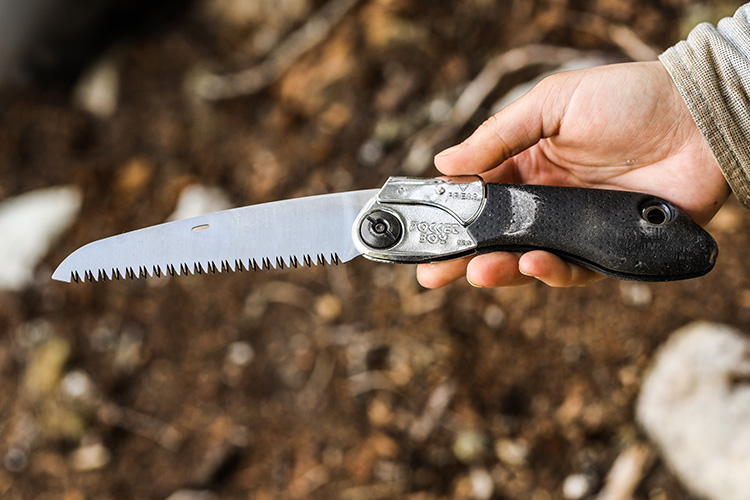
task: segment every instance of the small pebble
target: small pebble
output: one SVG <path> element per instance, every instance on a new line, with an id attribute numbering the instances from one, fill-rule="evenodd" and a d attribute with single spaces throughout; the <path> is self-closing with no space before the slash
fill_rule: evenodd
<path id="1" fill-rule="evenodd" d="M 486 449 L 486 440 L 484 435 L 478 431 L 465 429 L 458 432 L 453 445 L 453 452 L 457 459 L 464 463 L 477 463 L 483 459 Z"/>
<path id="2" fill-rule="evenodd" d="M 563 497 L 569 500 L 577 500 L 582 498 L 590 492 L 591 488 L 591 484 L 589 478 L 583 474 L 574 474 L 569 476 L 565 479 L 562 488 Z"/>
<path id="3" fill-rule="evenodd" d="M 14 447 L 9 449 L 4 458 L 3 463 L 6 469 L 11 472 L 17 473 L 23 471 L 28 464 L 28 457 L 27 453 L 19 448 Z"/>
<path id="4" fill-rule="evenodd" d="M 22 349 L 32 349 L 50 339 L 54 334 L 54 325 L 49 321 L 40 318 L 21 325 L 17 330 L 16 339 Z"/>
<path id="5" fill-rule="evenodd" d="M 529 451 L 528 446 L 523 440 L 500 439 L 495 444 L 495 451 L 498 458 L 505 464 L 515 466 L 521 466 L 526 464 Z"/>
<path id="6" fill-rule="evenodd" d="M 174 211 L 167 220 L 179 220 L 202 215 L 230 208 L 232 205 L 226 193 L 219 188 L 200 185 L 198 184 L 193 184 L 184 188 L 181 193 Z"/>
<path id="7" fill-rule="evenodd" d="M 438 123 L 443 122 L 449 119 L 453 111 L 451 106 L 446 100 L 442 99 L 434 99 L 429 105 L 429 114 L 431 121 Z"/>
<path id="8" fill-rule="evenodd" d="M 495 485 L 492 477 L 486 469 L 479 467 L 471 468 L 470 478 L 472 489 L 472 495 L 475 500 L 488 500 L 493 496 Z"/>
<path id="9" fill-rule="evenodd" d="M 91 395 L 93 386 L 90 378 L 83 370 L 74 370 L 65 375 L 61 383 L 61 389 L 64 394 L 74 400 L 83 399 Z"/>
<path id="10" fill-rule="evenodd" d="M 371 139 L 363 144 L 359 149 L 358 156 L 359 161 L 365 166 L 374 166 L 381 162 L 385 154 L 385 150 L 381 141 L 375 139 Z"/>
<path id="11" fill-rule="evenodd" d="M 620 287 L 621 296 L 626 304 L 638 307 L 643 307 L 651 303 L 653 298 L 653 293 L 649 285 L 642 283 L 621 282 Z"/>
<path id="12" fill-rule="evenodd" d="M 315 313 L 325 321 L 333 321 L 341 315 L 343 308 L 342 301 L 334 295 L 330 294 L 325 294 L 318 299 L 315 305 Z"/>
<path id="13" fill-rule="evenodd" d="M 104 468 L 110 461 L 111 457 L 111 453 L 105 446 L 98 442 L 87 445 L 84 445 L 74 450 L 71 456 L 71 461 L 73 469 L 81 472 L 98 470 Z"/>
<path id="14" fill-rule="evenodd" d="M 84 73 L 73 90 L 74 102 L 77 107 L 101 119 L 109 118 L 114 114 L 118 106 L 120 85 L 120 67 L 118 58 L 111 54 L 104 57 Z"/>
<path id="15" fill-rule="evenodd" d="M 218 500 L 219 497 L 214 493 L 210 491 L 206 490 L 202 490 L 182 489 L 184 490 L 179 490 L 171 494 L 166 500 Z"/>
<path id="16" fill-rule="evenodd" d="M 255 358 L 255 352 L 252 346 L 248 342 L 238 341 L 229 345 L 227 349 L 227 360 L 231 363 L 237 366 L 243 367 L 249 364 Z"/>
<path id="17" fill-rule="evenodd" d="M 494 329 L 498 329 L 505 325 L 506 319 L 506 315 L 504 311 L 498 305 L 492 304 L 487 307 L 484 312 L 483 318 L 486 324 L 490 327 Z"/>

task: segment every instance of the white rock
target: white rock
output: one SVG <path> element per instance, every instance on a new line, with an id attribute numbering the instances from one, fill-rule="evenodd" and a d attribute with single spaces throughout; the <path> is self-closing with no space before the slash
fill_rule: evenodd
<path id="1" fill-rule="evenodd" d="M 12 447 L 7 452 L 3 459 L 3 464 L 8 471 L 16 473 L 23 471 L 28 466 L 28 455 L 26 451 L 20 448 Z"/>
<path id="2" fill-rule="evenodd" d="M 505 325 L 507 319 L 507 315 L 502 308 L 495 304 L 490 304 L 485 310 L 483 315 L 485 323 L 489 326 L 494 329 L 498 329 Z"/>
<path id="3" fill-rule="evenodd" d="M 213 187 L 209 187 L 197 184 L 192 184 L 184 188 L 181 193 L 174 211 L 167 220 L 179 220 L 193 217 L 231 208 L 232 206 L 225 192 L 219 188 Z"/>
<path id="4" fill-rule="evenodd" d="M 590 492 L 591 488 L 591 483 L 588 477 L 583 474 L 574 474 L 567 477 L 563 482 L 562 489 L 563 497 L 570 500 L 577 500 L 582 498 Z"/>
<path id="5" fill-rule="evenodd" d="M 459 431 L 456 435 L 453 447 L 453 451 L 456 457 L 461 461 L 468 464 L 477 463 L 481 461 L 486 451 L 486 438 L 484 434 L 476 430 L 464 429 Z"/>
<path id="6" fill-rule="evenodd" d="M 76 106 L 85 111 L 97 117 L 104 119 L 111 117 L 117 109 L 119 98 L 119 91 L 120 87 L 119 78 L 120 67 L 119 58 L 111 53 L 106 55 L 88 70 L 79 80 L 73 90 L 73 99 Z"/>
<path id="7" fill-rule="evenodd" d="M 61 389 L 64 395 L 73 400 L 79 400 L 89 398 L 93 391 L 93 384 L 89 376 L 83 370 L 74 370 L 67 373 L 63 378 L 61 382 Z"/>
<path id="8" fill-rule="evenodd" d="M 472 488 L 472 498 L 476 500 L 487 500 L 493 496 L 495 486 L 493 479 L 489 472 L 484 467 L 473 467 L 470 472 L 470 480 Z"/>
<path id="9" fill-rule="evenodd" d="M 182 489 L 184 490 L 179 490 L 171 494 L 166 500 L 217 500 L 218 496 L 212 492 L 207 490 L 200 490 Z"/>
<path id="10" fill-rule="evenodd" d="M 523 440 L 500 439 L 495 444 L 496 455 L 503 463 L 514 466 L 522 466 L 526 464 L 529 452 L 528 444 Z"/>
<path id="11" fill-rule="evenodd" d="M 8 199 L 0 203 L 0 260 L 3 264 L 0 268 L 0 289 L 19 290 L 31 282 L 34 269 L 47 252 L 53 241 L 57 239 L 73 221 L 81 206 L 82 196 L 78 189 L 70 185 L 39 190 Z"/>
<path id="12" fill-rule="evenodd" d="M 637 405 L 637 417 L 653 441 L 658 444 L 666 461 L 685 485 L 698 495 L 713 500 L 737 500 L 750 498 L 750 368 L 750 338 L 727 326 L 705 323 L 695 323 L 676 331 L 658 353 L 653 368 L 645 379 Z"/>
<path id="13" fill-rule="evenodd" d="M 242 341 L 236 341 L 229 345 L 227 349 L 227 360 L 231 363 L 238 366 L 246 366 L 252 361 L 255 355 L 255 351 L 250 343 Z"/>
<path id="14" fill-rule="evenodd" d="M 450 118 L 452 112 L 452 108 L 450 104 L 444 99 L 434 99 L 429 105 L 428 111 L 431 121 L 439 123 L 444 122 Z"/>
<path id="15" fill-rule="evenodd" d="M 620 282 L 620 290 L 623 300 L 630 305 L 642 307 L 651 304 L 653 297 L 653 293 L 650 286 L 646 283 L 628 282 L 622 281 L 624 282 Z"/>
<path id="16" fill-rule="evenodd" d="M 102 469 L 110 462 L 111 454 L 107 448 L 99 442 L 81 446 L 72 452 L 71 457 L 72 467 L 78 471 L 90 471 Z"/>

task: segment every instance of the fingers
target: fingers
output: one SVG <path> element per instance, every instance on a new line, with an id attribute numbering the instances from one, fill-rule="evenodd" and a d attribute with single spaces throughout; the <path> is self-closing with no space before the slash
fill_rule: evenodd
<path id="1" fill-rule="evenodd" d="M 476 287 L 493 287 L 518 285 L 533 282 L 533 278 L 521 274 L 518 269 L 519 254 L 499 252 L 485 255 L 467 257 L 459 259 L 420 265 L 417 268 L 417 278 L 421 285 L 427 288 L 437 288 L 448 284 L 460 278 L 465 276 L 469 283 Z"/>
<path id="2" fill-rule="evenodd" d="M 529 283 L 538 280 L 552 287 L 562 287 L 585 286 L 604 278 L 599 274 L 574 264 L 568 262 L 550 253 L 542 251 L 534 251 L 523 254 L 506 253 L 502 252 L 480 255 L 471 260 L 467 267 L 466 274 L 467 280 L 475 286 L 484 287 L 515 286 Z"/>
<path id="3" fill-rule="evenodd" d="M 551 83 L 549 78 L 536 86 L 528 93 L 487 120 L 468 138 L 463 142 L 438 154 L 435 158 L 435 165 L 443 174 L 452 175 L 478 174 L 494 168 L 513 156 L 534 145 L 543 137 L 549 137 L 557 133 L 561 116 L 565 106 L 564 91 L 565 86 Z"/>
<path id="4" fill-rule="evenodd" d="M 534 281 L 533 277 L 523 275 L 519 270 L 519 254 L 502 252 L 496 252 L 477 256 L 468 264 L 466 272 L 466 277 L 470 284 L 479 287 L 515 286 L 530 283 Z"/>
<path id="5" fill-rule="evenodd" d="M 585 286 L 605 278 L 602 275 L 566 261 L 550 253 L 542 251 L 534 251 L 522 254 L 499 252 L 435 263 L 419 265 L 417 269 L 417 279 L 425 288 L 437 288 L 448 284 L 464 276 L 471 285 L 478 287 L 492 287 L 524 285 L 539 280 L 552 287 Z"/>
<path id="6" fill-rule="evenodd" d="M 534 277 L 550 286 L 555 287 L 585 286 L 605 278 L 596 272 L 568 262 L 550 253 L 542 251 L 532 251 L 524 254 L 519 260 L 518 265 L 519 272 L 525 275 Z"/>
<path id="7" fill-rule="evenodd" d="M 426 264 L 420 264 L 417 268 L 417 279 L 422 286 L 426 288 L 438 288 L 448 284 L 456 280 L 465 275 L 467 266 L 472 257 L 465 257 L 457 259 Z"/>

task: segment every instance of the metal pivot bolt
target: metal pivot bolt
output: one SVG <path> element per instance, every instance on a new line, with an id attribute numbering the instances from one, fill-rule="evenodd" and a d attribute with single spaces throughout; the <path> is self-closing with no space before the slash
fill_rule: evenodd
<path id="1" fill-rule="evenodd" d="M 399 241 L 402 231 L 402 226 L 400 220 L 394 215 L 388 212 L 378 210 L 372 212 L 365 216 L 360 225 L 360 236 L 362 241 L 371 248 L 380 249 L 384 249 L 392 247 Z"/>

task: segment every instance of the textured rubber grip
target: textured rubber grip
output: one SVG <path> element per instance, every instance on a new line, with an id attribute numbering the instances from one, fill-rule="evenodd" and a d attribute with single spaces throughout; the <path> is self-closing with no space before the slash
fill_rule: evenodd
<path id="1" fill-rule="evenodd" d="M 486 184 L 486 203 L 481 215 L 467 228 L 477 242 L 477 252 L 547 250 L 565 259 L 614 278 L 639 281 L 670 281 L 696 277 L 707 273 L 713 268 L 718 252 L 717 244 L 710 235 L 670 202 L 647 194 L 630 192 L 553 186 Z"/>

